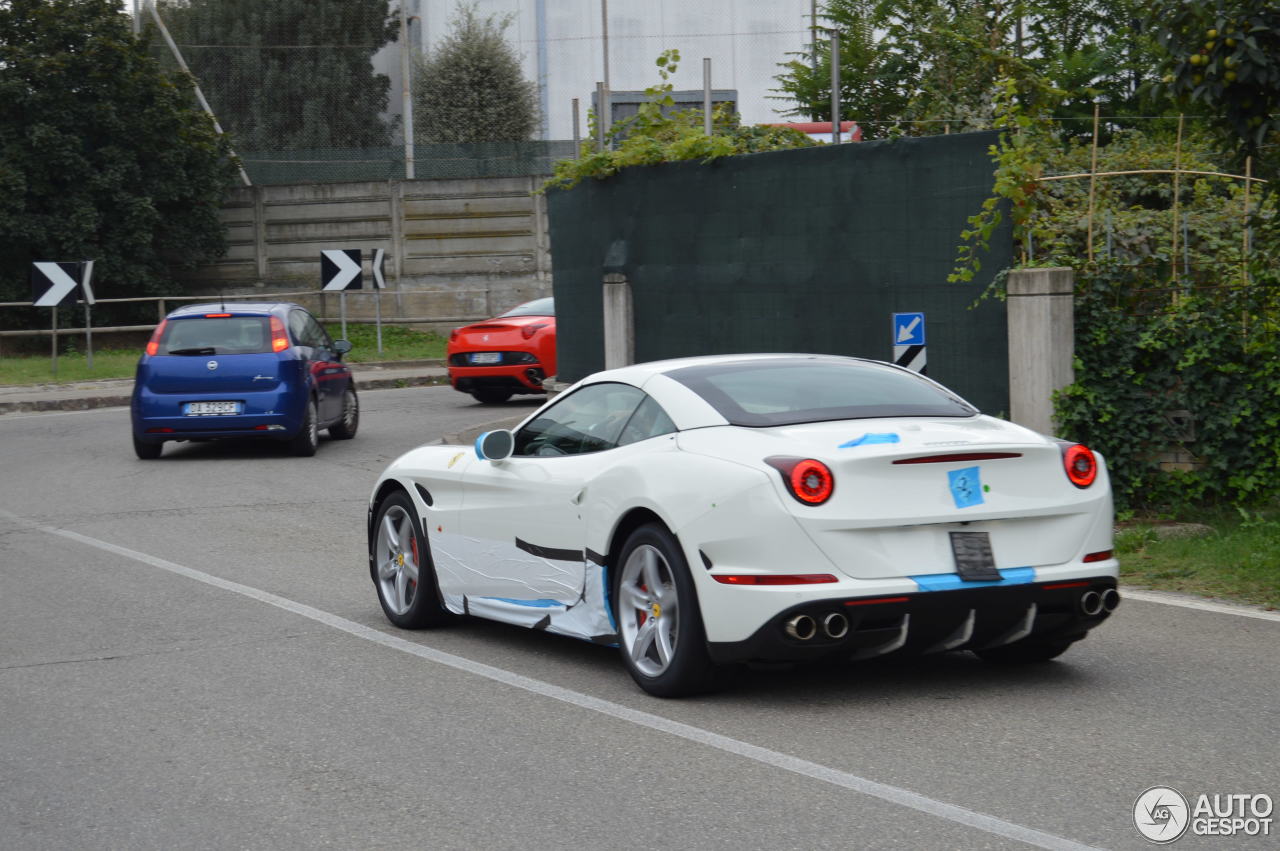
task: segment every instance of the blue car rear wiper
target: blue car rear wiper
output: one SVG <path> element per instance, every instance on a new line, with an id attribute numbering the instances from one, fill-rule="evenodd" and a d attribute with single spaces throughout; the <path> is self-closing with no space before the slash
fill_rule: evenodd
<path id="1" fill-rule="evenodd" d="M 213 355 L 217 353 L 215 347 L 194 347 L 167 351 L 169 355 Z"/>

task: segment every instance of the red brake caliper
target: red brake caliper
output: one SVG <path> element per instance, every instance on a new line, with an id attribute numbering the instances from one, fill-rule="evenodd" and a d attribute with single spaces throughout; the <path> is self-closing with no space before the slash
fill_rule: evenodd
<path id="1" fill-rule="evenodd" d="M 411 535 L 410 540 L 412 555 L 414 560 L 414 564 L 421 570 L 421 561 L 419 555 L 419 549 L 416 535 Z M 410 589 L 416 587 L 416 580 L 410 580 L 409 585 Z"/>

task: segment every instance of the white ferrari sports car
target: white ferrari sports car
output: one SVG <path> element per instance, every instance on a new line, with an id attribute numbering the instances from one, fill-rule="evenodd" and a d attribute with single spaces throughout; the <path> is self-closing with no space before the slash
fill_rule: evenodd
<path id="1" fill-rule="evenodd" d="M 885 363 L 831 355 L 725 355 L 638 364 L 592 375 L 557 396 L 513 429 L 482 434 L 473 447 L 429 445 L 411 450 L 391 464 L 374 487 L 368 514 L 369 570 L 385 614 L 399 628 L 425 628 L 468 614 L 616 646 L 639 687 L 656 696 L 678 696 L 710 688 L 723 668 L 741 662 L 865 658 L 891 654 L 970 650 L 991 661 L 1022 662 L 1052 659 L 1107 618 L 1119 603 L 1109 483 L 1103 459 L 1083 445 L 1057 440 L 986 415 L 929 378 Z"/>

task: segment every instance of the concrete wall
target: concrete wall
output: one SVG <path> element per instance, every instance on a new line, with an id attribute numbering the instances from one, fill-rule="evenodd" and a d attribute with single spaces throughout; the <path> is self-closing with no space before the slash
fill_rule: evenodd
<path id="1" fill-rule="evenodd" d="M 249 187 L 233 190 L 221 212 L 228 231 L 229 250 L 219 262 L 190 272 L 183 279 L 192 293 L 290 292 L 320 288 L 320 251 L 333 248 L 360 249 L 367 258 L 377 248 L 385 249 L 388 292 L 384 297 L 384 317 L 403 319 L 444 320 L 485 318 L 522 301 L 550 294 L 550 259 L 545 196 L 532 194 L 544 180 L 538 177 L 364 182 Z M 348 300 L 348 316 L 372 315 L 372 300 L 354 294 Z"/>

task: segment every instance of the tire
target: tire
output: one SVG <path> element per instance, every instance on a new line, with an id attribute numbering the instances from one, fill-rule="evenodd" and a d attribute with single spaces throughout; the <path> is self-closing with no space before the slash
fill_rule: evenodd
<path id="1" fill-rule="evenodd" d="M 685 559 L 675 538 L 660 524 L 649 524 L 634 530 L 624 545 L 612 589 L 621 654 L 628 671 L 641 689 L 656 697 L 680 697 L 712 690 L 722 684 L 722 671 L 710 660 L 695 588 Z"/>
<path id="2" fill-rule="evenodd" d="M 390 622 L 403 629 L 421 629 L 440 625 L 451 619 L 451 615 L 442 605 L 428 544 L 412 501 L 404 492 L 395 492 L 383 501 L 379 507 L 368 543 L 373 557 L 374 582 L 383 611 Z"/>
<path id="3" fill-rule="evenodd" d="M 477 389 L 470 392 L 476 401 L 485 404 L 496 404 L 505 402 L 509 400 L 514 393 L 511 391 L 492 389 Z"/>
<path id="4" fill-rule="evenodd" d="M 344 396 L 342 417 L 338 422 L 328 428 L 328 432 L 331 438 L 345 440 L 354 438 L 357 432 L 359 424 L 359 403 L 357 394 L 354 386 L 349 386 Z"/>
<path id="5" fill-rule="evenodd" d="M 308 400 L 303 423 L 299 431 L 289 442 L 290 451 L 296 456 L 303 457 L 310 457 L 315 455 L 319 445 L 319 433 L 315 400 Z"/>
<path id="6" fill-rule="evenodd" d="M 985 661 L 997 664 L 1031 664 L 1050 661 L 1063 653 L 1075 642 L 1068 640 L 1045 640 L 1025 639 L 1012 644 L 990 648 L 973 650 L 974 654 Z"/>
<path id="7" fill-rule="evenodd" d="M 133 438 L 133 447 L 138 458 L 144 460 L 152 460 L 157 459 L 161 456 L 163 448 L 163 442 L 150 442 L 141 440 L 135 436 Z"/>

